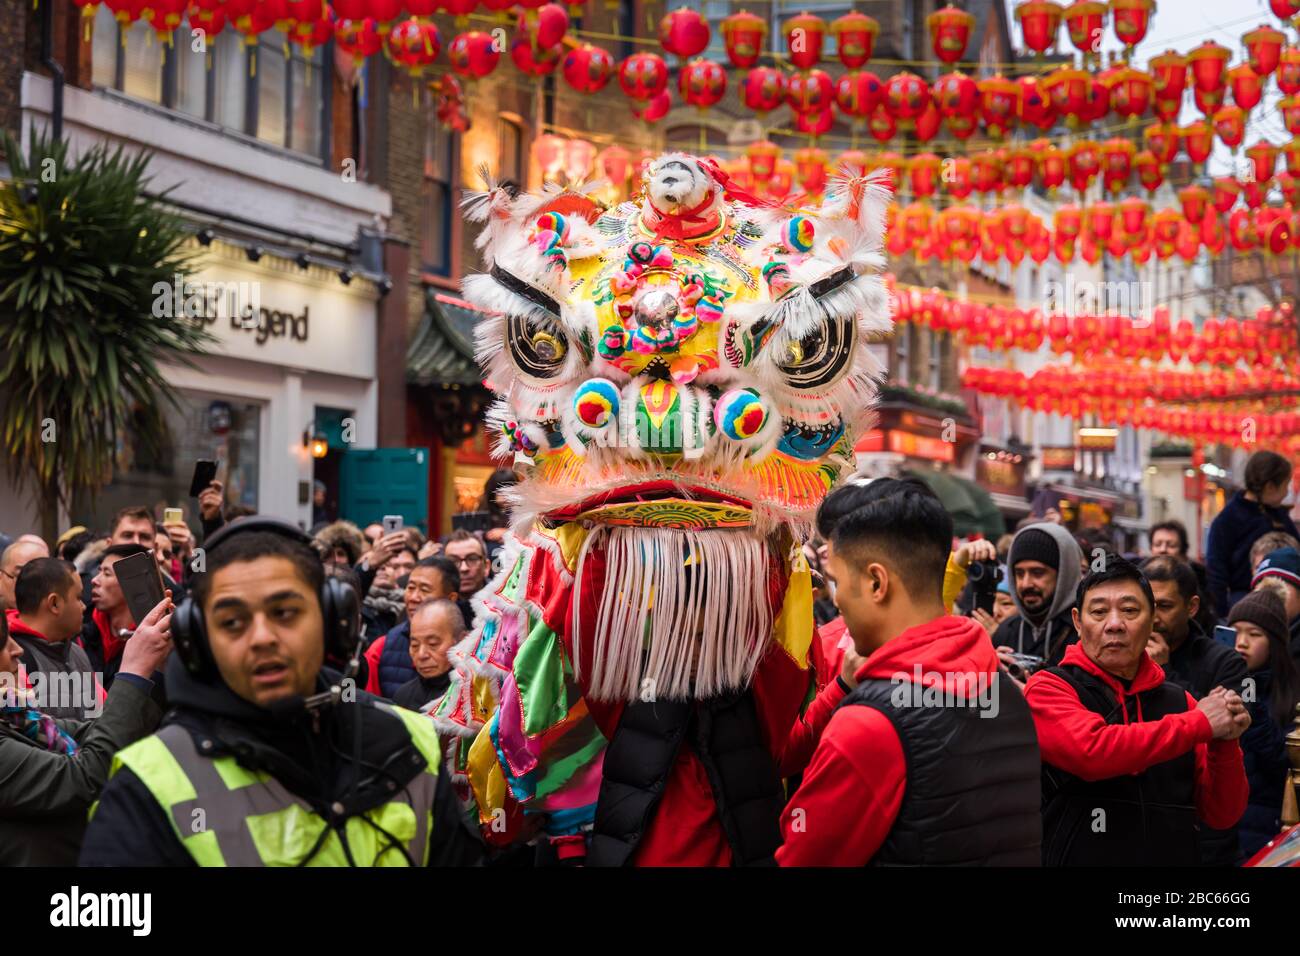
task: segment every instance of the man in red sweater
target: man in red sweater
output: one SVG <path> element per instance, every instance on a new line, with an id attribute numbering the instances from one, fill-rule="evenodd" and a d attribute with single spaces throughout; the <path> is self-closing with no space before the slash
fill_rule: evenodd
<path id="1" fill-rule="evenodd" d="M 1040 858 L 1040 764 L 1031 715 L 1017 687 L 999 668 L 997 656 L 985 629 L 972 619 L 948 615 L 943 602 L 942 589 L 953 523 L 933 493 L 918 480 L 879 479 L 857 493 L 856 507 L 834 523 L 826 572 L 835 580 L 836 600 L 857 652 L 866 658 L 855 674 L 856 685 L 827 723 L 799 787 L 782 814 L 783 844 L 775 856 L 782 866 L 937 865 L 1037 865 Z"/>
<path id="2" fill-rule="evenodd" d="M 1025 692 L 1036 724 L 1044 768 L 1043 852 L 1045 865 L 1200 865 L 1197 815 L 1208 826 L 1224 830 L 1235 825 L 1246 808 L 1249 790 L 1238 740 L 1251 721 L 1240 696 L 1219 686 L 1198 702 L 1179 686 L 1166 680 L 1163 670 L 1146 652 L 1154 617 L 1153 591 L 1138 567 L 1120 557 L 1105 555 L 1104 570 L 1091 572 L 1080 584 L 1072 619 L 1081 639 L 1069 647 L 1060 666 L 1033 674 Z"/>

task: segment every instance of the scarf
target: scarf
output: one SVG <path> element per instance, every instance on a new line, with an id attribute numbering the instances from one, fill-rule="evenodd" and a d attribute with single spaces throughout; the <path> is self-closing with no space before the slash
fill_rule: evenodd
<path id="1" fill-rule="evenodd" d="M 363 603 L 367 607 L 378 612 L 392 614 L 400 619 L 405 609 L 402 590 L 397 588 L 384 588 L 372 586 Z"/>
<path id="2" fill-rule="evenodd" d="M 71 757 L 78 753 L 79 747 L 75 739 L 60 728 L 54 719 L 27 705 L 27 692 L 16 688 L 0 695 L 0 720 L 40 747 L 51 752 Z"/>

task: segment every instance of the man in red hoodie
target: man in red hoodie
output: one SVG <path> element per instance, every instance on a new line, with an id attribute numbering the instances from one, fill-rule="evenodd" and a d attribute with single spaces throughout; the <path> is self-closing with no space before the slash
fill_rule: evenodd
<path id="1" fill-rule="evenodd" d="M 936 865 L 1037 865 L 1040 859 L 1040 760 L 1031 715 L 1015 684 L 999 670 L 997 655 L 985 629 L 972 619 L 947 614 L 942 591 L 953 523 L 933 493 L 919 481 L 881 478 L 865 489 L 856 508 L 835 522 L 826 570 L 836 585 L 836 600 L 858 653 L 866 658 L 855 674 L 856 685 L 827 723 L 799 787 L 782 814 L 783 844 L 775 856 L 783 866 Z"/>
<path id="2" fill-rule="evenodd" d="M 1025 693 L 1036 724 L 1043 760 L 1043 852 L 1045 865 L 1200 865 L 1197 816 L 1208 826 L 1224 830 L 1235 825 L 1246 808 L 1249 791 L 1237 738 L 1248 728 L 1251 718 L 1237 693 L 1218 687 L 1199 701 L 1170 681 L 1146 651 L 1154 619 L 1153 591 L 1139 568 L 1121 557 L 1105 555 L 1104 570 L 1091 572 L 1080 584 L 1073 619 L 1080 641 L 1069 646 L 1060 665 L 1031 676 Z"/>

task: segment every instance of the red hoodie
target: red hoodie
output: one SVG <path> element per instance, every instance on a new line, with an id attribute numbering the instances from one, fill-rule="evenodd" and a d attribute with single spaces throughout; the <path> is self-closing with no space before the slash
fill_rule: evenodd
<path id="1" fill-rule="evenodd" d="M 1129 724 L 1125 707 L 1125 724 L 1106 725 L 1103 718 L 1083 705 L 1074 689 L 1059 677 L 1042 670 L 1029 678 L 1025 695 L 1034 718 L 1043 761 L 1089 782 L 1138 772 L 1196 749 L 1195 793 L 1199 818 L 1211 828 L 1224 829 L 1234 826 L 1245 811 L 1249 793 L 1241 750 L 1236 740 L 1214 740 L 1208 718 L 1196 708 L 1195 699 L 1188 693 L 1188 711 L 1145 722 L 1137 700 L 1138 723 Z M 1102 680 L 1119 701 L 1159 686 L 1165 681 L 1164 670 L 1145 653 L 1129 689 L 1087 656 L 1080 642 L 1068 646 L 1061 664 L 1077 666 Z"/>
<path id="2" fill-rule="evenodd" d="M 890 719 L 872 707 L 852 706 L 836 710 L 825 729 L 800 786 L 782 814 L 783 846 L 776 852 L 777 863 L 783 866 L 860 866 L 866 864 L 883 844 L 899 812 L 906 787 L 906 762 L 898 735 Z M 966 675 L 997 675 L 998 659 L 986 630 L 973 619 L 948 615 L 904 631 L 871 654 L 857 672 L 856 680 L 902 678 L 913 682 L 916 667 L 921 667 L 923 684 L 929 671 L 943 675 L 945 690 L 953 693 L 959 685 L 949 679 L 961 675 L 966 690 L 975 690 L 977 682 Z"/>

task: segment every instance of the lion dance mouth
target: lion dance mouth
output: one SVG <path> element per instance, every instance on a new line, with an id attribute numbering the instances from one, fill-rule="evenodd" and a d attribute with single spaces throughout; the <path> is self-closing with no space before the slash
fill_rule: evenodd
<path id="1" fill-rule="evenodd" d="M 454 651 L 453 685 L 432 714 L 442 730 L 459 738 L 453 767 L 484 813 L 508 800 L 539 813 L 581 805 L 598 774 L 609 708 L 655 699 L 680 700 L 743 692 L 767 668 L 789 668 L 806 683 L 811 632 L 811 584 L 800 546 L 826 493 L 853 469 L 853 442 L 868 421 L 881 368 L 868 343 L 890 329 L 888 300 L 880 274 L 888 181 L 845 175 L 833 180 L 819 209 L 767 208 L 735 195 L 706 161 L 671 153 L 650 167 L 672 164 L 687 171 L 706 197 L 688 211 L 656 207 L 654 188 L 613 209 L 601 210 L 580 189 L 519 193 L 492 185 L 466 200 L 467 216 L 486 224 L 480 243 L 488 268 L 464 281 L 464 296 L 490 313 L 477 330 L 478 354 L 496 398 L 488 419 L 498 433 L 496 451 L 526 473 L 512 491 L 512 531 L 497 575 L 475 599 L 477 626 Z"/>

